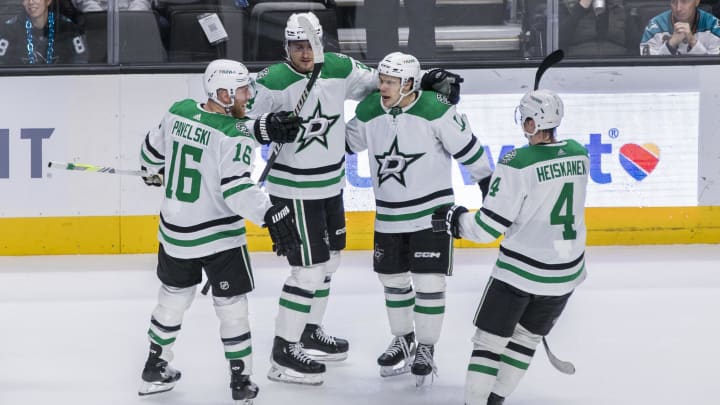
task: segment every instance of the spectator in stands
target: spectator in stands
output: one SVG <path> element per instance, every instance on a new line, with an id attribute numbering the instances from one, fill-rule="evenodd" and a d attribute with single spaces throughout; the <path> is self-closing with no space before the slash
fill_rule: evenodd
<path id="1" fill-rule="evenodd" d="M 24 12 L 3 21 L 0 27 L 0 64 L 59 64 L 88 63 L 88 51 L 85 40 L 76 25 L 66 17 L 56 13 L 51 7 L 53 0 L 22 0 Z"/>
<path id="2" fill-rule="evenodd" d="M 622 0 L 606 0 L 601 1 L 593 0 L 570 0 L 561 2 L 558 13 L 559 17 L 559 46 L 569 56 L 602 56 L 623 55 L 627 54 L 625 31 L 625 11 Z"/>
<path id="3" fill-rule="evenodd" d="M 399 37 L 398 33 L 400 8 L 398 0 L 366 0 L 363 7 L 364 23 L 366 29 L 367 59 L 379 60 L 389 53 L 399 50 Z M 409 29 L 407 53 L 411 54 L 420 59 L 432 58 L 435 53 L 435 6 L 436 0 L 404 0 L 404 7 L 408 20 Z"/>
<path id="4" fill-rule="evenodd" d="M 720 20 L 711 14 L 698 8 L 700 0 L 670 0 L 671 9 L 660 14 L 651 19 L 646 27 L 640 43 L 640 55 L 679 55 L 683 54 L 696 55 L 720 55 Z"/>
<path id="5" fill-rule="evenodd" d="M 84 13 L 89 12 L 106 11 L 108 8 L 108 0 L 73 0 L 74 5 L 79 11 Z M 142 11 L 151 10 L 151 0 L 117 0 L 119 10 L 136 10 Z"/>

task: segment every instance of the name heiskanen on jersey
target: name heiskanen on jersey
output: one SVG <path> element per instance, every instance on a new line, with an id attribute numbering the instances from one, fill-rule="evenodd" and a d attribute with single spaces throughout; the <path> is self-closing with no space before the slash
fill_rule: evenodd
<path id="1" fill-rule="evenodd" d="M 538 182 L 542 182 L 562 177 L 585 175 L 587 172 L 584 161 L 578 160 L 574 161 L 560 162 L 541 166 L 536 168 Z"/>

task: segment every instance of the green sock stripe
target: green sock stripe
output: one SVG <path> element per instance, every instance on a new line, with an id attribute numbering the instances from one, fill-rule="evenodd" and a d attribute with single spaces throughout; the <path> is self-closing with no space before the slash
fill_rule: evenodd
<path id="1" fill-rule="evenodd" d="M 174 342 L 176 339 L 175 337 L 164 339 L 159 336 L 154 332 L 150 329 L 149 328 L 148 333 L 149 337 L 157 343 L 162 346 L 168 345 Z"/>
<path id="2" fill-rule="evenodd" d="M 279 304 L 279 305 L 295 311 L 306 313 L 310 313 L 311 306 L 309 305 L 305 305 L 297 303 L 281 298 L 280 297 Z"/>
<path id="3" fill-rule="evenodd" d="M 230 360 L 233 359 L 238 359 L 246 357 L 252 353 L 252 348 L 253 347 L 249 346 L 245 349 L 240 351 L 232 352 L 225 352 L 225 358 Z"/>
<path id="4" fill-rule="evenodd" d="M 471 364 L 467 367 L 469 371 L 477 372 L 494 376 L 497 376 L 498 372 L 498 370 L 499 369 L 490 367 L 477 364 Z"/>
<path id="5" fill-rule="evenodd" d="M 330 291 L 329 287 L 328 289 L 318 290 L 315 291 L 315 293 L 314 297 L 317 298 L 321 298 L 328 297 L 330 292 Z"/>
<path id="6" fill-rule="evenodd" d="M 505 355 L 501 355 L 500 357 L 502 362 L 512 366 L 523 370 L 527 370 L 529 366 L 529 363 L 525 363 Z"/>
<path id="7" fill-rule="evenodd" d="M 386 300 L 386 306 L 389 308 L 403 308 L 413 306 L 415 303 L 415 299 L 414 297 L 409 299 L 400 301 L 396 301 Z"/>
<path id="8" fill-rule="evenodd" d="M 433 307 L 429 307 L 425 306 L 415 305 L 414 310 L 414 312 L 431 315 L 443 314 L 445 311 L 445 306 Z"/>

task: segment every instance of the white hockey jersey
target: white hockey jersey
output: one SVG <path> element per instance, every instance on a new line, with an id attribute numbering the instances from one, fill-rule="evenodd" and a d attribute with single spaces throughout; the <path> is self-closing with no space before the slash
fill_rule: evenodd
<path id="1" fill-rule="evenodd" d="M 490 183 L 489 192 L 483 203 L 483 207 L 474 215 L 468 214 L 460 216 L 460 235 L 465 238 L 484 243 L 493 241 L 503 234 L 499 255 L 492 273 L 493 277 L 533 294 L 559 296 L 570 292 L 586 278 L 584 254 L 586 242 L 586 231 L 584 211 L 588 178 L 589 161 L 586 147 L 573 140 L 567 140 L 556 143 L 522 147 L 507 153 L 497 166 Z"/>
<path id="2" fill-rule="evenodd" d="M 264 214 L 271 205 L 268 197 L 250 178 L 256 141 L 245 125 L 251 126 L 254 121 L 238 120 L 230 116 L 208 112 L 193 100 L 187 99 L 174 104 L 163 118 L 159 126 L 148 132 L 141 149 L 141 164 L 153 173 L 164 172 L 164 198 L 160 213 L 159 239 L 168 255 L 179 258 L 194 258 L 206 256 L 246 244 L 244 217 L 261 226 L 264 222 Z"/>
<path id="3" fill-rule="evenodd" d="M 397 107 L 388 109 L 381 104 L 380 92 L 375 92 L 363 100 L 356 108 L 356 117 L 349 122 L 347 128 L 347 145 L 354 153 L 367 149 L 376 203 L 375 231 L 385 233 L 396 233 L 411 232 L 431 228 L 431 217 L 434 209 L 454 202 L 451 171 L 452 156 L 468 168 L 474 181 L 489 176 L 491 172 L 483 146 L 473 134 L 467 118 L 457 112 L 445 97 L 432 91 L 421 91 L 413 103 L 403 108 Z"/>
<path id="4" fill-rule="evenodd" d="M 346 99 L 359 100 L 377 88 L 377 76 L 376 71 L 353 59 L 342 54 L 326 53 L 323 67 L 300 113 L 303 122 L 296 142 L 284 144 L 268 176 L 266 186 L 269 193 L 275 196 L 292 199 L 321 199 L 338 195 L 345 184 L 345 132 L 344 103 Z M 306 86 L 310 74 L 297 73 L 287 62 L 270 66 L 258 74 L 256 96 L 249 104 L 248 115 L 257 116 L 264 113 L 282 111 L 293 111 Z"/>

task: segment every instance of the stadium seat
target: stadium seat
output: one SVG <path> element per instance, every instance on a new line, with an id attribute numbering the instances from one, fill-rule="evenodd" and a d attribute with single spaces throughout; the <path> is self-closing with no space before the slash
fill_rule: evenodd
<path id="1" fill-rule="evenodd" d="M 137 11 L 121 10 L 119 14 L 118 42 L 119 46 L 119 63 L 127 64 L 140 63 L 157 63 L 166 61 L 166 53 L 161 41 L 159 28 L 157 22 L 157 14 L 153 11 Z M 89 52 L 89 63 L 108 63 L 107 51 L 108 47 L 107 12 L 89 12 L 81 15 L 80 23 L 84 30 Z"/>
<path id="2" fill-rule="evenodd" d="M 247 24 L 248 15 L 245 10 L 232 7 L 202 4 L 187 4 L 185 5 L 169 5 L 168 10 L 168 18 L 170 22 L 170 29 L 168 51 L 168 60 L 174 62 L 209 61 L 218 58 L 227 58 L 241 61 L 244 60 L 244 37 L 243 33 Z M 210 44 L 198 20 L 198 16 L 206 13 L 217 13 L 228 35 L 228 40 L 216 44 Z"/>

